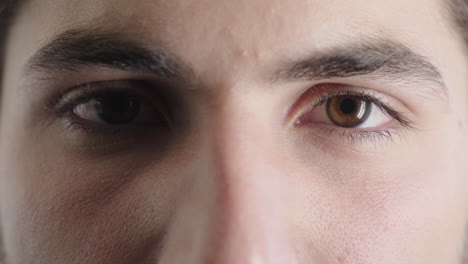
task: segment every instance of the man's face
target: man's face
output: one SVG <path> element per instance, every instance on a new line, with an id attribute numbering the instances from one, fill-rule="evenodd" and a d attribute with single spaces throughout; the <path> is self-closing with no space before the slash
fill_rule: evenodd
<path id="1" fill-rule="evenodd" d="M 335 263 L 425 263 L 461 263 L 468 212 L 468 163 L 466 159 L 468 115 L 467 58 L 446 11 L 446 2 L 434 0 L 288 0 L 140 0 L 31 0 L 21 8 L 7 42 L 0 125 L 0 210 L 8 263 L 116 263 L 160 263 L 169 264 L 192 263 L 269 263 L 328 264 Z"/>

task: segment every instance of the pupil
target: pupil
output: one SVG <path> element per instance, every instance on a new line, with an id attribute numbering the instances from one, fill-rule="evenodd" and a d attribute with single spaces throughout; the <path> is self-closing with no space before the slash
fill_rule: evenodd
<path id="1" fill-rule="evenodd" d="M 357 107 L 356 102 L 353 100 L 348 98 L 348 99 L 343 100 L 341 104 L 340 105 L 340 109 L 343 113 L 347 114 L 351 114 L 355 112 Z"/>
<path id="2" fill-rule="evenodd" d="M 358 96 L 335 96 L 327 101 L 326 110 L 327 108 L 327 114 L 330 120 L 336 125 L 342 127 L 350 128 L 355 127 L 361 124 L 366 121 L 371 111 L 371 103 L 363 99 Z"/>
<path id="3" fill-rule="evenodd" d="M 140 103 L 138 99 L 134 96 L 130 95 L 126 93 L 113 93 L 113 94 L 101 96 L 97 101 L 97 109 L 99 117 L 104 121 L 110 123 L 118 124 L 127 123 L 131 121 L 138 115 L 140 108 Z"/>

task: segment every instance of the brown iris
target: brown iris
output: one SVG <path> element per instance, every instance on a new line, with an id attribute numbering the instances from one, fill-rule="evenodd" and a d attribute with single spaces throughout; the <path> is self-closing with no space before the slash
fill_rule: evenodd
<path id="1" fill-rule="evenodd" d="M 357 96 L 351 96 L 346 95 L 342 96 L 336 96 L 328 100 L 326 104 L 327 114 L 331 121 L 336 125 L 342 127 L 355 127 L 363 123 L 368 117 L 370 113 L 371 107 L 371 103 Z"/>

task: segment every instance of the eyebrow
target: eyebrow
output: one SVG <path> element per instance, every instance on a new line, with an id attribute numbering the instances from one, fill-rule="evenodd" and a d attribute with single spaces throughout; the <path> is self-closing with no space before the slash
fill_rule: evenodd
<path id="1" fill-rule="evenodd" d="M 26 71 L 34 70 L 37 71 L 58 71 L 65 70 L 74 71 L 82 67 L 103 67 L 116 69 L 125 71 L 152 74 L 162 78 L 175 79 L 183 79 L 190 78 L 191 74 L 189 68 L 165 49 L 161 47 L 149 49 L 140 44 L 125 37 L 118 33 L 107 32 L 85 28 L 80 28 L 64 32 L 54 37 L 52 41 L 44 46 L 27 61 Z"/>
<path id="2" fill-rule="evenodd" d="M 430 86 L 431 91 L 443 97 L 447 97 L 447 90 L 440 70 L 427 58 L 414 51 L 405 44 L 391 40 L 375 38 L 368 38 L 370 39 L 348 43 L 344 46 L 332 48 L 315 54 L 311 57 L 297 62 L 293 62 L 288 66 L 278 71 L 273 77 L 274 81 L 285 81 L 308 80 L 327 79 L 344 78 L 356 76 L 363 76 L 372 79 L 379 79 L 386 80 L 390 82 L 401 82 L 409 84 L 421 84 L 425 86 Z"/>
<path id="3" fill-rule="evenodd" d="M 443 98 L 447 98 L 447 90 L 441 73 L 436 66 L 425 57 L 414 51 L 403 43 L 373 37 L 364 40 L 350 41 L 344 45 L 316 52 L 310 57 L 289 63 L 284 67 L 275 72 L 272 78 L 273 82 L 288 81 L 318 80 L 344 78 L 356 76 L 413 84 L 420 84 L 429 88 L 430 92 L 435 93 Z M 186 80 L 193 78 L 193 71 L 167 50 L 161 47 L 154 49 L 149 49 L 136 42 L 130 40 L 121 34 L 86 28 L 79 28 L 64 32 L 54 37 L 52 41 L 44 46 L 30 58 L 27 64 L 27 70 L 44 71 L 76 70 L 80 67 L 87 66 L 95 67 L 99 66 L 133 72 L 152 74 L 162 78 Z"/>

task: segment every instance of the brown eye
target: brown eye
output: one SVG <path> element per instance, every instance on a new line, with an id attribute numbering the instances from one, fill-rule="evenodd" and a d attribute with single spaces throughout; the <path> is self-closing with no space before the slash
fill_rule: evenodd
<path id="1" fill-rule="evenodd" d="M 369 116 L 371 111 L 371 107 L 372 103 L 365 100 L 359 97 L 355 96 L 343 95 L 345 96 L 336 96 L 327 100 L 326 104 L 326 108 L 327 114 L 330 120 L 337 126 L 350 128 L 358 126 L 365 122 Z"/>
<path id="2" fill-rule="evenodd" d="M 166 119 L 162 111 L 152 106 L 141 97 L 133 95 L 127 92 L 120 92 L 105 92 L 95 96 L 89 100 L 74 107 L 73 113 L 81 119 L 99 124 L 118 125 L 128 124 L 134 122 L 154 123 L 163 124 Z"/>

